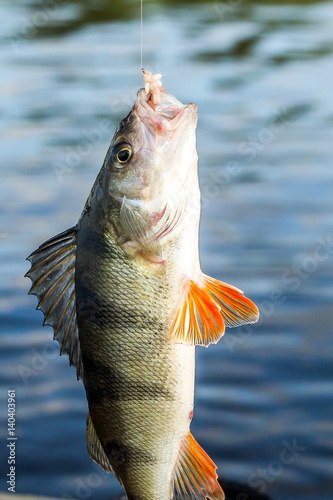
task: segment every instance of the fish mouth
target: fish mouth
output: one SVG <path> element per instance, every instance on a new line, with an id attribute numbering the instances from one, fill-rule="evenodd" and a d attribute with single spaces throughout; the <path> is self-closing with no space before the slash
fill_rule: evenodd
<path id="1" fill-rule="evenodd" d="M 149 104 L 147 94 L 144 89 L 140 89 L 137 96 L 137 99 L 134 105 L 134 111 L 142 122 L 157 133 L 163 135 L 164 133 L 173 132 L 182 124 L 186 121 L 194 125 L 195 126 L 197 122 L 197 107 L 195 103 L 183 104 L 172 95 L 163 92 L 161 102 L 154 108 Z"/>

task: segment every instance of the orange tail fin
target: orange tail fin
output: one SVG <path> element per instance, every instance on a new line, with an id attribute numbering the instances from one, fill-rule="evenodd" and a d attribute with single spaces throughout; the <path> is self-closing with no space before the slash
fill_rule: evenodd
<path id="1" fill-rule="evenodd" d="M 175 470 L 174 485 L 176 498 L 204 500 L 208 497 L 211 500 L 224 500 L 225 498 L 223 491 L 217 480 L 216 468 L 215 464 L 194 438 L 190 431 L 182 443 Z"/>

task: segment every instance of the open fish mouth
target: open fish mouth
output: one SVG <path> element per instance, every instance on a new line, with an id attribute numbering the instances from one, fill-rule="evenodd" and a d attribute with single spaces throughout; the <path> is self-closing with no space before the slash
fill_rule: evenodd
<path id="1" fill-rule="evenodd" d="M 171 94 L 163 92 L 161 95 L 161 102 L 154 107 L 149 103 L 147 94 L 145 89 L 140 89 L 134 107 L 134 111 L 142 122 L 157 133 L 161 134 L 173 131 L 178 128 L 180 124 L 187 120 L 195 124 L 197 120 L 197 107 L 195 103 L 183 104 Z"/>

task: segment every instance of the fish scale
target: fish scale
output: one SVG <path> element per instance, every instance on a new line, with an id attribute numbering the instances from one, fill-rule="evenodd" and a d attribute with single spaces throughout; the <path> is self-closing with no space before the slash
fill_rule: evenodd
<path id="1" fill-rule="evenodd" d="M 164 93 L 157 76 L 145 72 L 147 92 L 141 89 L 132 110 L 120 123 L 77 225 L 47 241 L 30 255 L 31 269 L 27 274 L 32 280 L 31 292 L 38 297 L 38 307 L 45 314 L 45 323 L 53 327 L 54 334 L 85 386 L 89 410 L 87 421 L 87 447 L 92 459 L 108 472 L 114 472 L 126 491 L 129 500 L 169 500 L 173 499 L 224 500 L 224 494 L 217 480 L 216 465 L 195 440 L 189 429 L 193 414 L 195 346 L 216 343 L 224 333 L 226 327 L 258 321 L 258 308 L 239 289 L 210 277 L 201 272 L 198 249 L 198 232 L 200 205 L 195 138 L 197 111 L 195 104 L 183 105 L 174 96 Z"/>
<path id="2" fill-rule="evenodd" d="M 189 414 L 193 406 L 193 389 L 187 392 L 189 375 L 186 370 L 192 370 L 193 363 L 182 366 L 187 357 L 176 355 L 175 351 L 181 351 L 183 347 L 172 343 L 167 338 L 174 307 L 171 300 L 168 312 L 165 301 L 176 287 L 172 280 L 166 280 L 163 287 L 156 276 L 142 269 L 123 252 L 120 259 L 119 251 L 114 246 L 112 234 L 98 238 L 89 236 L 89 228 L 97 225 L 90 220 L 95 216 L 93 209 L 89 213 L 89 225 L 83 220 L 78 234 L 77 253 L 76 294 L 80 309 L 84 310 L 86 302 L 95 304 L 94 314 L 99 318 L 96 325 L 94 317 L 78 314 L 81 348 L 84 354 L 85 384 L 91 419 L 116 474 L 120 477 L 128 492 L 140 490 L 146 498 L 159 498 L 162 493 L 160 478 L 168 474 L 167 489 L 169 495 L 171 477 L 181 440 L 185 437 L 188 428 Z M 186 393 L 187 419 L 183 419 L 183 425 L 171 418 L 184 407 L 184 393 Z M 103 254 L 103 259 L 98 259 L 87 269 L 87 256 Z M 173 460 L 167 460 L 163 451 L 167 447 L 173 451 Z M 95 217 L 100 220 L 103 216 L 98 209 Z M 170 436 L 173 436 L 174 445 L 170 447 Z M 85 272 L 80 273 L 81 265 Z M 88 276 L 88 283 L 83 282 Z"/>

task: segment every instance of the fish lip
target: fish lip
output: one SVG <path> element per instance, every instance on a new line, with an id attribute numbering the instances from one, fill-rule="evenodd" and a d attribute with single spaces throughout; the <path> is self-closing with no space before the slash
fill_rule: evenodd
<path id="1" fill-rule="evenodd" d="M 173 131 L 182 123 L 186 120 L 191 120 L 196 126 L 198 113 L 196 104 L 192 102 L 186 105 L 183 104 L 172 95 L 163 92 L 161 105 L 156 106 L 154 110 L 149 104 L 147 95 L 144 89 L 140 89 L 137 95 L 137 99 L 134 105 L 133 110 L 140 120 L 150 127 L 155 129 L 160 132 Z M 173 100 L 174 105 L 171 104 L 163 108 L 163 101 L 168 99 Z M 163 112 L 163 109 L 169 110 L 169 116 Z"/>

